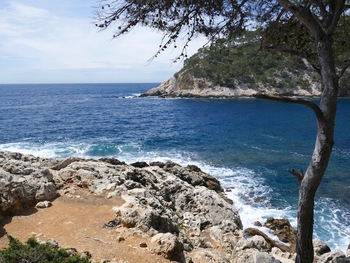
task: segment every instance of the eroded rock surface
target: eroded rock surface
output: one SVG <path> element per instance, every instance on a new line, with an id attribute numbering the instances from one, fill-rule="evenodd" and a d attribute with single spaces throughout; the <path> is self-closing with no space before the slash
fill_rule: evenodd
<path id="1" fill-rule="evenodd" d="M 141 242 L 138 246 L 154 254 L 161 255 L 163 259 L 178 262 L 281 262 L 273 257 L 278 256 L 284 262 L 295 259 L 295 231 L 287 220 L 269 218 L 264 225 L 272 235 L 277 235 L 281 242 L 272 239 L 259 229 L 249 228 L 244 231 L 238 212 L 231 200 L 226 197 L 218 180 L 202 171 L 199 167 L 192 165 L 184 167 L 172 162 L 155 162 L 151 163 L 139 162 L 128 165 L 114 158 L 105 158 L 97 160 L 72 157 L 62 160 L 51 160 L 12 152 L 0 152 L 0 215 L 7 213 L 14 213 L 27 206 L 50 209 L 50 200 L 60 195 L 72 200 L 81 198 L 82 191 L 95 196 L 104 196 L 105 200 L 117 198 L 124 201 L 113 208 L 116 217 L 100 227 L 104 229 L 121 228 L 130 230 L 139 237 L 145 237 L 148 242 Z M 315 242 L 315 262 L 348 262 L 345 254 L 338 251 L 332 251 L 323 243 Z M 125 237 L 120 235 L 118 239 L 119 244 L 125 242 Z"/>
<path id="2" fill-rule="evenodd" d="M 51 172 L 48 168 L 52 163 L 50 160 L 37 158 L 33 156 L 20 154 L 21 153 L 0 152 L 0 213 L 14 213 L 24 207 L 34 205 L 40 201 L 50 200 L 57 197 L 56 186 Z"/>

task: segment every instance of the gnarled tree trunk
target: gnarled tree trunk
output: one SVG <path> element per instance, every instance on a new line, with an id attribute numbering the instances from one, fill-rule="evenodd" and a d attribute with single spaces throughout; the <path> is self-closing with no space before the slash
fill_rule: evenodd
<path id="1" fill-rule="evenodd" d="M 297 238 L 297 255 L 295 263 L 313 263 L 314 253 L 312 241 L 313 234 L 314 212 L 314 197 L 324 175 L 332 152 L 335 120 L 337 104 L 338 84 L 338 80 L 335 68 L 331 40 L 330 36 L 322 35 L 316 39 L 317 49 L 322 81 L 322 91 L 319 108 L 321 112 L 317 113 L 317 134 L 315 146 L 311 161 L 304 176 L 299 178 L 300 187 L 299 192 Z"/>

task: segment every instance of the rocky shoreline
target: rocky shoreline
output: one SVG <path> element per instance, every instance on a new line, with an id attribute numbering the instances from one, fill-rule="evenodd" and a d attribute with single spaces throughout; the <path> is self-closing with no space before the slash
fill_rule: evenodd
<path id="1" fill-rule="evenodd" d="M 124 203 L 113 207 L 115 217 L 103 226 L 113 229 L 125 229 L 140 233 L 147 241 L 140 243 L 140 247 L 146 248 L 143 256 L 158 255 L 170 262 L 273 262 L 292 262 L 295 256 L 295 231 L 285 219 L 268 219 L 265 223 L 257 222 L 256 226 L 263 225 L 270 231 L 269 235 L 260 231 L 258 227 L 244 229 L 239 214 L 232 201 L 228 199 L 218 180 L 202 171 L 197 166 L 191 165 L 184 167 L 172 162 L 156 162 L 150 163 L 140 162 L 128 164 L 112 158 L 105 158 L 97 160 L 72 157 L 61 160 L 46 159 L 24 154 L 4 151 L 0 153 L 0 232 L 3 237 L 6 232 L 6 223 L 21 210 L 30 207 L 38 209 L 50 209 L 53 200 L 61 196 L 72 199 L 77 198 L 80 191 L 86 191 L 88 195 L 101 196 L 107 200 L 119 197 Z M 318 241 L 314 241 L 316 262 L 350 262 L 350 249 L 346 254 L 338 250 L 331 251 L 327 245 Z M 133 262 L 129 257 L 114 259 L 107 259 L 102 262 Z M 120 237 L 119 243 L 123 241 L 124 237 Z"/>

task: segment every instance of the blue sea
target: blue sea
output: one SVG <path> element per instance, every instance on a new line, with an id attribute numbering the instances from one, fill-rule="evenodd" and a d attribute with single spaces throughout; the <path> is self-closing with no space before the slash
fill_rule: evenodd
<path id="1" fill-rule="evenodd" d="M 263 221 L 268 217 L 287 218 L 296 226 L 298 187 L 296 179 L 288 173 L 287 169 L 306 169 L 313 151 L 316 131 L 316 121 L 313 112 L 304 106 L 254 99 L 177 99 L 143 98 L 137 96 L 151 88 L 155 87 L 160 83 L 147 83 L 145 84 L 54 84 L 0 85 L 0 150 L 7 150 L 33 154 L 37 156 L 53 158 L 64 158 L 72 155 L 91 158 L 114 157 L 129 163 L 139 161 L 171 160 L 183 165 L 194 164 L 219 179 L 224 188 L 232 190 L 226 194 L 235 201 L 245 227 L 252 226 L 256 220 Z M 334 150 L 327 172 L 317 193 L 315 213 L 315 237 L 329 244 L 332 249 L 338 248 L 345 251 L 350 239 L 350 99 L 339 99 L 336 125 Z"/>

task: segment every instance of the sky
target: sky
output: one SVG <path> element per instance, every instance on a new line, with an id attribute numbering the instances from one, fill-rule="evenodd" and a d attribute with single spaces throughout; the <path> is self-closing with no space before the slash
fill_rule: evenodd
<path id="1" fill-rule="evenodd" d="M 137 28 L 128 34 L 112 40 L 114 31 L 110 29 L 100 31 L 94 24 L 94 7 L 98 6 L 98 0 L 0 0 L 0 84 L 25 83 L 107 83 L 130 82 L 161 82 L 166 80 L 182 67 L 183 62 L 172 63 L 172 59 L 179 55 L 180 50 L 167 50 L 149 64 L 149 60 L 157 51 L 162 35 L 148 28 Z M 188 55 L 193 55 L 206 41 L 202 38 L 194 41 L 189 46 Z"/>

